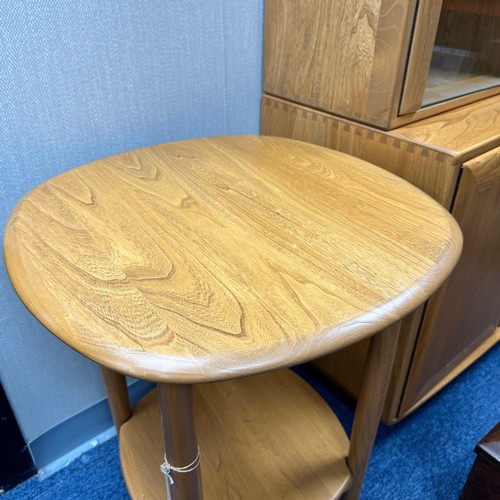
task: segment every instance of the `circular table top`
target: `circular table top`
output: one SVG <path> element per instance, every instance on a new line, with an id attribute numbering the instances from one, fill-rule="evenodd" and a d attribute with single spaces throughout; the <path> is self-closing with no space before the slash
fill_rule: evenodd
<path id="1" fill-rule="evenodd" d="M 332 150 L 287 139 L 250 136 L 190 140 L 150 147 L 114 156 L 71 170 L 38 186 L 16 205 L 7 226 L 4 245 L 7 270 L 17 292 L 30 311 L 55 335 L 82 354 L 107 367 L 135 377 L 157 381 L 188 383 L 225 379 L 304 362 L 360 340 L 397 321 L 428 298 L 449 274 L 459 257 L 462 242 L 459 228 L 447 211 L 416 188 L 380 168 Z"/>

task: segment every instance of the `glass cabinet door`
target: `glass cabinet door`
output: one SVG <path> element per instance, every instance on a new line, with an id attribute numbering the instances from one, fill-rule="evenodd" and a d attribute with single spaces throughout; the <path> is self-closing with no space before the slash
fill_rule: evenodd
<path id="1" fill-rule="evenodd" d="M 421 107 L 425 107 L 500 85 L 500 0 L 444 0 L 442 6 L 435 42 L 433 49 L 430 69 L 425 87 L 424 98 Z"/>

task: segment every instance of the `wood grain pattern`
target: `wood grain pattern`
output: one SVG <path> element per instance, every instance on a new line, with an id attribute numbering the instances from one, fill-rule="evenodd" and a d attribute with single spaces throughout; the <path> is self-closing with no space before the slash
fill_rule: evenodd
<path id="1" fill-rule="evenodd" d="M 414 367 L 408 380 L 406 392 L 402 407 L 403 412 L 414 406 L 443 376 L 443 370 L 447 371 L 456 364 L 456 359 L 464 358 L 492 335 L 500 321 L 500 174 L 500 147 L 464 164 L 464 168 L 452 214 L 459 223 L 464 235 L 463 254 L 455 270 L 445 284 L 429 302 L 426 317 L 422 327 L 423 331 L 415 350 Z M 463 293 L 470 289 L 473 293 Z"/>
<path id="2" fill-rule="evenodd" d="M 262 100 L 261 121 L 261 132 L 266 135 L 281 136 L 311 142 L 337 150 L 373 163 L 407 180 L 431 196 L 450 210 L 460 169 L 456 159 L 456 152 L 451 152 L 440 146 L 436 146 L 431 142 L 415 142 L 409 137 L 404 136 L 406 129 L 387 132 L 330 115 L 269 96 L 264 96 Z M 485 130 L 483 142 L 487 142 Z"/>
<path id="3" fill-rule="evenodd" d="M 262 96 L 261 130 L 263 134 L 294 138 L 298 140 L 308 141 L 334 149 L 376 164 L 409 181 L 450 209 L 460 169 L 463 163 L 500 146 L 500 97 L 496 96 L 432 117 L 388 131 L 379 130 L 270 96 Z"/>
<path id="4" fill-rule="evenodd" d="M 401 127 L 392 131 L 392 135 L 406 139 L 418 144 L 428 145 L 453 155 L 458 163 L 467 161 L 500 145 L 500 96 L 494 96 L 460 108 Z"/>
<path id="5" fill-rule="evenodd" d="M 275 95 L 341 115 L 385 127 L 392 116 L 396 115 L 405 64 L 400 63 L 406 58 L 416 0 L 369 0 L 342 2 L 299 0 L 267 0 L 266 5 L 264 56 L 264 88 L 267 93 Z"/>
<path id="6" fill-rule="evenodd" d="M 194 406 L 196 427 L 202 456 L 201 469 L 204 498 L 208 500 L 231 498 L 258 499 L 272 498 L 303 499 L 337 498 L 350 484 L 350 472 L 346 465 L 349 443 L 341 424 L 323 399 L 302 379 L 287 369 L 269 374 L 223 382 L 194 386 Z M 159 409 L 155 390 L 138 403 L 133 411 L 133 416 L 122 428 L 120 435 L 120 454 L 125 477 L 132 498 L 165 499 L 165 480 L 158 467 L 163 462 L 163 444 Z"/>
<path id="7" fill-rule="evenodd" d="M 500 145 L 500 100 L 498 96 L 392 131 L 381 131 L 324 113 L 265 95 L 262 101 L 262 133 L 310 141 L 313 136 L 315 142 L 362 158 L 383 167 L 413 183 L 451 210 L 457 187 L 468 175 L 460 179 L 463 161 L 469 160 L 477 173 L 470 181 L 472 200 L 470 204 L 466 196 L 461 202 L 463 213 L 482 219 L 479 240 L 475 221 L 470 224 L 471 232 L 463 226 L 465 241 L 470 238 L 475 249 L 473 254 L 468 253 L 473 270 L 469 278 L 461 278 L 462 284 L 447 288 L 446 313 L 439 321 L 438 344 L 423 345 L 421 349 L 428 351 L 433 359 L 431 369 L 426 368 L 426 355 L 418 357 L 420 380 L 425 386 L 414 385 L 412 399 L 398 411 L 403 393 L 401 383 L 412 369 L 408 357 L 413 355 L 422 315 L 416 312 L 404 322 L 390 388 L 384 412 L 384 421 L 389 424 L 405 416 L 473 362 L 483 351 L 495 344 L 491 331 L 491 313 L 497 310 L 497 294 L 499 279 L 490 269 L 496 269 L 496 264 L 491 265 L 491 257 L 497 248 L 491 238 L 492 231 L 500 225 L 496 215 L 499 204 L 494 195 L 498 168 L 491 164 L 495 157 L 495 146 Z M 321 369 L 352 394 L 359 391 L 361 369 L 366 355 L 366 346 L 353 346 L 326 359 L 318 361 Z M 478 323 L 467 321 L 471 330 L 464 336 L 472 342 L 465 348 L 463 342 L 449 342 L 450 325 L 447 314 L 451 315 L 451 324 L 455 325 L 470 313 Z M 467 267 L 460 266 L 453 274 L 468 273 Z M 436 357 L 445 361 L 441 367 L 435 366 Z M 434 315 L 440 316 L 440 308 L 434 303 Z M 496 281 L 496 285 L 485 287 L 480 283 L 491 283 Z M 349 366 L 357 368 L 349 372 L 344 368 Z M 494 151 L 482 157 L 481 152 Z M 487 246 L 482 250 L 478 240 Z M 457 308 L 458 303 L 463 304 L 459 312 Z M 434 319 L 425 325 L 433 325 Z"/>
<path id="8" fill-rule="evenodd" d="M 443 46 L 477 53 L 479 58 L 475 73 L 498 77 L 498 18 L 490 14 L 499 8 L 490 2 L 476 2 L 476 13 L 460 13 L 458 8 L 449 11 L 441 8 L 442 0 L 374 0 L 335 2 L 320 0 L 268 0 L 266 4 L 264 54 L 264 91 L 268 94 L 388 130 L 499 94 L 500 85 L 490 78 L 489 88 L 484 88 L 484 79 L 472 83 L 472 87 L 456 86 L 454 90 L 447 86 L 436 94 L 437 90 L 428 89 L 427 79 L 435 42 Z M 444 95 L 446 100 L 436 103 L 436 99 Z M 462 96 L 464 90 L 472 93 Z"/>
<path id="9" fill-rule="evenodd" d="M 312 359 L 365 338 L 400 319 L 429 297 L 443 281 L 457 261 L 461 246 L 461 232 L 446 210 L 410 184 L 370 164 L 324 148 L 284 139 L 249 136 L 195 140 L 152 147 L 101 160 L 71 171 L 42 184 L 19 202 L 8 223 L 5 240 L 5 257 L 9 275 L 23 302 L 54 334 L 86 356 L 111 369 L 141 378 L 165 382 L 199 382 L 247 375 Z"/>

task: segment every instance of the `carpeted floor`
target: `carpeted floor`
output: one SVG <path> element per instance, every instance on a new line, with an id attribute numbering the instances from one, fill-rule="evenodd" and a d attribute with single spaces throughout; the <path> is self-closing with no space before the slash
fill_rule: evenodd
<path id="1" fill-rule="evenodd" d="M 381 425 L 365 480 L 362 498 L 369 500 L 413 500 L 458 499 L 462 488 L 475 457 L 473 450 L 476 442 L 500 420 L 500 346 L 497 346 L 425 405 L 401 423 L 391 427 Z M 117 441 L 115 437 L 86 453 L 62 470 L 40 482 L 36 477 L 20 485 L 3 496 L 2 500 L 17 500 L 114 499 L 129 498 L 120 470 Z M 321 377 L 300 366 L 297 371 L 313 384 L 335 410 L 342 422 L 349 428 L 352 418 L 352 404 L 328 386 Z"/>

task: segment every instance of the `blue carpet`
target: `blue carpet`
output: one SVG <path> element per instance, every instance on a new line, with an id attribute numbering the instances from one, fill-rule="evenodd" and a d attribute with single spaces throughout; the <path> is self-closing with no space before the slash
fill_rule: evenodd
<path id="1" fill-rule="evenodd" d="M 500 386 L 499 382 L 500 346 L 497 346 L 426 404 L 402 422 L 391 427 L 381 425 L 366 476 L 362 496 L 365 500 L 423 500 L 458 499 L 475 456 L 473 450 L 475 445 L 500 419 Z M 1 500 L 128 499 L 127 490 L 121 475 L 116 437 L 89 451 L 60 471 L 42 481 L 32 478 L 4 495 Z M 336 412 L 343 424 L 349 429 L 352 421 L 352 405 L 349 401 L 326 384 L 322 377 L 304 367 L 300 367 L 296 370 L 314 385 Z"/>

